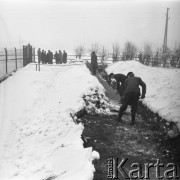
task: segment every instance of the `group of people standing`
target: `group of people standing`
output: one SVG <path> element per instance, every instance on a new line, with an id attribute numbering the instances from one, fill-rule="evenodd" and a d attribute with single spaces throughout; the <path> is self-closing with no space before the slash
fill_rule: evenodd
<path id="1" fill-rule="evenodd" d="M 53 64 L 53 59 L 55 59 L 55 63 L 58 64 L 67 63 L 67 53 L 64 49 L 63 54 L 60 49 L 57 53 L 57 50 L 53 56 L 53 51 L 52 53 L 49 49 L 48 51 L 49 52 L 47 52 L 43 50 L 41 51 L 40 47 L 38 50 L 38 62 L 42 62 L 42 64 Z"/>

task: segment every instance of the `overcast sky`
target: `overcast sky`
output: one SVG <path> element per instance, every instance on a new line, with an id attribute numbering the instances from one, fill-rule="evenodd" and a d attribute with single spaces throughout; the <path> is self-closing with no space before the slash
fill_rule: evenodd
<path id="1" fill-rule="evenodd" d="M 167 7 L 170 8 L 169 15 L 170 16 L 168 32 L 168 45 L 173 47 L 175 43 L 180 43 L 180 0 L 173 1 L 173 0 L 166 1 L 162 0 L 145 0 L 141 1 L 135 0 L 111 0 L 107 1 L 101 0 L 84 0 L 80 1 L 74 0 L 67 1 L 57 0 L 0 0 L 0 48 L 17 46 L 30 42 L 33 46 L 47 49 L 56 50 L 60 49 L 73 50 L 76 45 L 83 44 L 88 48 L 93 43 L 97 43 L 110 49 L 113 43 L 119 43 L 122 47 L 127 40 L 134 42 L 139 48 L 143 47 L 144 42 L 150 42 L 153 46 L 155 48 L 162 45 L 163 41 L 165 25 L 165 15 Z"/>

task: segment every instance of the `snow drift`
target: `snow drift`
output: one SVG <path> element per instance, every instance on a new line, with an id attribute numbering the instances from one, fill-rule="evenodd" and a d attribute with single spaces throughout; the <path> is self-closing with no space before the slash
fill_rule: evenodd
<path id="1" fill-rule="evenodd" d="M 50 178 L 50 177 L 63 180 L 73 179 L 84 180 L 89 180 L 93 179 L 94 166 L 92 163 L 93 159 L 98 157 L 97 152 L 94 152 L 91 147 L 87 148 L 83 148 L 83 143 L 81 136 L 84 126 L 80 123 L 75 125 L 69 113 L 75 113 L 80 110 L 85 106 L 85 102 L 82 97 L 92 93 L 92 89 L 96 89 L 100 94 L 104 94 L 104 90 L 102 86 L 99 82 L 96 77 L 92 76 L 85 65 L 63 66 L 42 66 L 40 72 L 35 70 L 35 66 L 30 64 L 16 73 L 0 84 L 0 171 L 0 180 L 6 180 L 10 179 L 15 180 L 40 180 Z"/>

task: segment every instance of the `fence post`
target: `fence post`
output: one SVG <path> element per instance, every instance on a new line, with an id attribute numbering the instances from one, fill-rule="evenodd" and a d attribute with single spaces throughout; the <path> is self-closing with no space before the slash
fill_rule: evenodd
<path id="1" fill-rule="evenodd" d="M 35 48 L 33 48 L 33 62 L 35 62 L 35 57 L 36 59 L 35 52 Z"/>
<path id="2" fill-rule="evenodd" d="M 157 65 L 158 67 L 160 63 L 159 62 L 159 52 L 157 50 Z"/>
<path id="3" fill-rule="evenodd" d="M 15 57 L 16 69 L 17 71 L 17 52 L 16 48 L 14 48 L 15 50 Z"/>
<path id="4" fill-rule="evenodd" d="M 32 46 L 30 44 L 29 49 L 29 63 L 32 63 Z"/>
<path id="5" fill-rule="evenodd" d="M 27 50 L 27 61 L 26 66 L 29 62 L 29 44 L 26 46 Z"/>
<path id="6" fill-rule="evenodd" d="M 6 75 L 8 72 L 8 62 L 7 49 L 5 48 L 4 47 L 6 59 Z"/>
<path id="7" fill-rule="evenodd" d="M 27 46 L 23 46 L 23 66 L 26 66 L 27 64 Z"/>
<path id="8" fill-rule="evenodd" d="M 40 59 L 38 57 L 38 66 L 40 72 Z"/>

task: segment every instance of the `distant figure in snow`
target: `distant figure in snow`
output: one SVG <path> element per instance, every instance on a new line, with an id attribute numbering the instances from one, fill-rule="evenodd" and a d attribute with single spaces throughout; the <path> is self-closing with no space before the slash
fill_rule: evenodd
<path id="1" fill-rule="evenodd" d="M 141 52 L 138 56 L 140 62 L 142 63 L 143 56 Z"/>
<path id="2" fill-rule="evenodd" d="M 38 62 L 40 63 L 42 60 L 42 53 L 40 47 L 38 50 Z"/>
<path id="3" fill-rule="evenodd" d="M 61 50 L 59 50 L 59 54 L 60 62 L 58 63 L 62 64 L 63 60 L 62 54 Z"/>
<path id="4" fill-rule="evenodd" d="M 57 51 L 56 51 L 54 55 L 54 58 L 56 62 L 56 64 L 59 64 L 60 62 L 59 52 L 58 54 Z"/>
<path id="5" fill-rule="evenodd" d="M 146 90 L 146 85 L 142 80 L 140 77 L 135 77 L 133 72 L 129 72 L 127 75 L 128 78 L 125 81 L 125 87 L 124 98 L 122 104 L 120 108 L 118 117 L 115 119 L 120 122 L 122 121 L 121 117 L 122 118 L 123 113 L 127 108 L 128 105 L 131 105 L 131 125 L 134 125 L 135 123 L 135 118 L 138 107 L 138 101 L 141 94 L 141 99 L 143 99 L 145 98 Z M 139 86 L 143 87 L 142 88 L 142 94 L 140 93 L 140 89 Z"/>
<path id="6" fill-rule="evenodd" d="M 63 52 L 63 63 L 67 63 L 67 54 L 65 50 Z"/>
<path id="7" fill-rule="evenodd" d="M 96 75 L 96 71 L 98 67 L 97 58 L 97 56 L 95 52 L 92 52 L 91 55 L 91 64 L 92 74 L 95 75 Z"/>
<path id="8" fill-rule="evenodd" d="M 53 62 L 53 54 L 49 49 L 47 55 L 47 60 L 49 64 L 52 64 Z"/>
<path id="9" fill-rule="evenodd" d="M 127 76 L 123 74 L 116 74 L 112 73 L 109 75 L 109 79 L 111 83 L 112 82 L 114 78 L 116 82 L 116 85 L 117 93 L 119 93 L 121 100 L 121 104 L 123 100 L 123 96 L 125 89 L 125 81 L 127 78 Z"/>
<path id="10" fill-rule="evenodd" d="M 45 64 L 46 62 L 46 53 L 43 49 L 42 51 L 42 63 Z"/>

